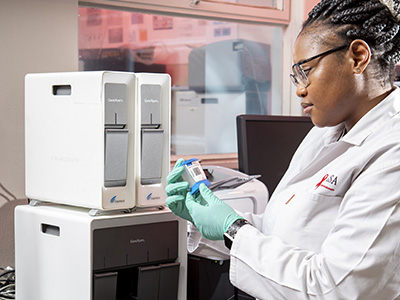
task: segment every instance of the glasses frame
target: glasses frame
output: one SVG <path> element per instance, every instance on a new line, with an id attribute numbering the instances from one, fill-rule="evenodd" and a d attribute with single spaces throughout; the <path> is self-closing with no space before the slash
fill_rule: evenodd
<path id="1" fill-rule="evenodd" d="M 297 63 L 292 66 L 292 72 L 293 72 L 290 76 L 292 82 L 296 87 L 301 84 L 302 86 L 306 87 L 309 85 L 309 81 L 307 76 L 304 70 L 301 66 L 302 64 L 306 63 L 323 56 L 328 55 L 346 48 L 350 45 L 347 44 L 346 45 L 342 45 L 316 55 L 310 58 L 308 58 Z"/>

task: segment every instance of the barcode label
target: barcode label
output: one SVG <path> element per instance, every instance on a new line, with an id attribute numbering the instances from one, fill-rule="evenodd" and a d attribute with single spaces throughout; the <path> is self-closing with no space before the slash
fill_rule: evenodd
<path id="1" fill-rule="evenodd" d="M 194 168 L 193 171 L 196 176 L 203 174 L 202 173 L 200 169 L 201 168 Z"/>

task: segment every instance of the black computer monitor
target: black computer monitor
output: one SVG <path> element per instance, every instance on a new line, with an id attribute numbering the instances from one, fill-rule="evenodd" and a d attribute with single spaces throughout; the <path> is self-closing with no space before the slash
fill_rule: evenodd
<path id="1" fill-rule="evenodd" d="M 288 167 L 291 159 L 295 151 L 301 142 L 313 125 L 309 117 L 281 116 L 251 115 L 238 115 L 237 120 L 238 154 L 239 166 L 239 171 L 251 175 L 262 175 L 259 179 L 266 185 L 271 195 Z"/>

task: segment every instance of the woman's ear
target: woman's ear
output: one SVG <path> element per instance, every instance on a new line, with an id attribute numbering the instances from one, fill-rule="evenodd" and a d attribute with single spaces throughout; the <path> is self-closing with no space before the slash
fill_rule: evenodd
<path id="1" fill-rule="evenodd" d="M 359 74 L 363 73 L 363 72 L 368 65 L 370 61 L 371 57 L 371 50 L 368 44 L 364 41 L 360 39 L 355 39 L 350 45 L 349 49 L 349 53 L 353 62 L 353 67 L 354 73 Z"/>

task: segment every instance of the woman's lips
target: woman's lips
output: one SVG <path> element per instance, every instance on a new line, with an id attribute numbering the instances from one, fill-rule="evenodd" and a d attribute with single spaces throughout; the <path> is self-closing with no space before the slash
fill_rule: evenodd
<path id="1" fill-rule="evenodd" d="M 306 115 L 312 114 L 311 113 L 311 112 L 313 105 L 309 103 L 303 102 L 302 101 L 301 105 L 303 109 L 303 113 Z"/>

